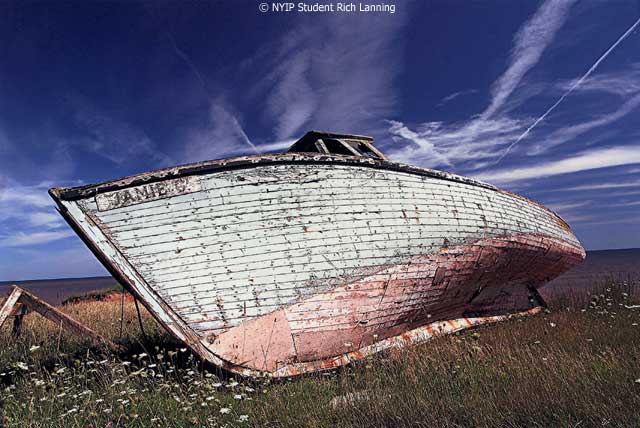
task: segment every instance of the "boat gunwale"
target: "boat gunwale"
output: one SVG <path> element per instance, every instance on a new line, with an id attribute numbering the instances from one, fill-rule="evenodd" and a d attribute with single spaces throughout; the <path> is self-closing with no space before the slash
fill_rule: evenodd
<path id="1" fill-rule="evenodd" d="M 132 265 L 131 269 L 140 277 L 140 284 L 126 273 L 106 254 L 101 246 L 90 237 L 80 224 L 84 220 L 75 217 L 68 212 L 62 201 L 71 202 L 92 197 L 98 194 L 181 177 L 252 168 L 258 166 L 315 164 L 364 167 L 428 177 L 456 182 L 484 188 L 513 196 L 542 207 L 557 217 L 570 229 L 556 213 L 538 203 L 520 195 L 502 190 L 492 185 L 457 175 L 435 170 L 427 169 L 390 161 L 350 156 L 320 155 L 316 153 L 287 153 L 246 156 L 201 162 L 172 167 L 89 185 L 67 188 L 57 187 L 48 191 L 56 202 L 63 217 L 77 234 L 112 275 L 141 301 L 154 317 L 169 331 L 202 358 L 224 369 L 244 375 L 287 377 L 318 370 L 317 363 L 327 365 L 319 370 L 332 368 L 337 366 L 323 359 L 309 364 L 290 365 L 274 372 L 267 372 L 256 370 L 225 360 L 208 347 L 205 339 L 198 336 L 190 323 L 183 321 L 185 326 L 175 322 L 171 316 L 179 317 L 146 281 Z M 160 304 L 156 307 L 143 297 L 139 287 L 153 294 Z M 99 224 L 95 224 L 110 244 L 120 251 L 113 239 Z M 357 350 L 354 355 L 346 354 L 328 359 L 343 362 L 346 357 L 348 361 L 359 354 Z"/>
<path id="2" fill-rule="evenodd" d="M 74 187 L 54 187 L 48 191 L 56 199 L 71 201 L 88 198 L 104 192 L 114 191 L 151 183 L 188 176 L 203 175 L 211 173 L 251 168 L 256 166 L 314 164 L 341 165 L 362 167 L 399 172 L 457 182 L 485 188 L 496 191 L 503 191 L 494 185 L 470 178 L 437 170 L 423 168 L 397 162 L 352 156 L 317 154 L 319 153 L 282 153 L 278 154 L 266 154 L 237 157 L 191 163 L 132 175 L 117 179 L 86 185 Z"/>

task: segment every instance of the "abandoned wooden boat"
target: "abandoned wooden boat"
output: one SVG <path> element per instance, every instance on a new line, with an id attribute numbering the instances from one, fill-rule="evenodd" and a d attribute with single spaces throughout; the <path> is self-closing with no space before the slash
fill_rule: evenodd
<path id="1" fill-rule="evenodd" d="M 63 216 L 111 273 L 139 299 L 157 320 L 201 357 L 221 367 L 245 375 L 289 376 L 336 367 L 386 348 L 422 342 L 431 336 L 501 319 L 511 314 L 536 312 L 543 303 L 536 289 L 583 260 L 585 252 L 567 224 L 557 214 L 530 200 L 485 183 L 451 174 L 392 162 L 376 149 L 370 137 L 309 132 L 284 153 L 246 156 L 180 166 L 93 185 L 49 190 Z"/>

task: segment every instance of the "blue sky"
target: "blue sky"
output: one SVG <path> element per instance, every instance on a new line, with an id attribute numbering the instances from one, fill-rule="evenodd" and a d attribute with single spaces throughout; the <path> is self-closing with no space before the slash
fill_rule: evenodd
<path id="1" fill-rule="evenodd" d="M 372 135 L 391 159 L 479 178 L 525 195 L 558 211 L 571 225 L 587 249 L 640 247 L 640 29 L 630 32 L 605 58 L 601 57 L 640 17 L 640 3 L 634 0 L 594 1 L 395 1 L 395 13 L 341 13 L 259 12 L 259 1 L 200 2 L 0 2 L 0 280 L 98 275 L 106 272 L 58 216 L 45 190 L 50 186 L 89 183 L 181 163 L 284 148 L 307 130 L 316 129 Z M 569 89 L 574 89 L 540 122 L 507 153 L 508 148 Z M 598 59 L 603 59 L 582 82 L 578 82 Z"/>

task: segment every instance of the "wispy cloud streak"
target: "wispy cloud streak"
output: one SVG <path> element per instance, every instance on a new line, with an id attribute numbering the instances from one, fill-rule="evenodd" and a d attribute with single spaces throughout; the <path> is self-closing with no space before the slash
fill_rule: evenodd
<path id="1" fill-rule="evenodd" d="M 269 57 L 260 57 L 261 66 L 270 71 L 254 89 L 256 96 L 265 100 L 265 119 L 273 123 L 275 140 L 286 140 L 298 135 L 307 128 L 332 130 L 338 132 L 374 133 L 381 130 L 379 118 L 391 113 L 398 102 L 395 80 L 401 69 L 401 30 L 407 21 L 406 13 L 397 13 L 394 17 L 372 16 L 366 18 L 335 15 L 321 20 L 303 20 L 277 41 L 277 54 Z"/>
<path id="2" fill-rule="evenodd" d="M 640 17 L 632 26 L 628 28 L 626 32 L 611 46 L 598 59 L 581 78 L 576 81 L 548 110 L 531 124 L 514 142 L 510 144 L 502 155 L 497 159 L 496 164 L 500 162 L 511 150 L 511 149 L 523 139 L 541 122 L 568 96 L 587 79 L 617 46 L 633 32 L 640 23 Z"/>
<path id="3" fill-rule="evenodd" d="M 635 180 L 623 182 L 611 182 L 588 184 L 583 185 L 561 188 L 555 190 L 562 191 L 572 191 L 605 190 L 625 188 L 632 187 L 640 188 L 640 178 L 639 180 Z"/>
<path id="4" fill-rule="evenodd" d="M 47 189 L 52 183 L 45 182 L 29 186 L 22 185 L 6 177 L 0 176 L 0 247 L 19 247 L 45 243 L 58 240 L 72 236 L 73 232 L 68 229 L 60 216 L 55 213 L 54 205 L 47 193 Z"/>
<path id="5" fill-rule="evenodd" d="M 514 38 L 514 45 L 511 52 L 510 64 L 507 69 L 493 85 L 491 102 L 481 116 L 483 120 L 496 113 L 519 84 L 525 75 L 533 66 L 537 64 L 543 52 L 552 41 L 566 20 L 574 0 L 547 0 L 519 30 Z"/>
<path id="6" fill-rule="evenodd" d="M 231 122 L 230 126 L 233 130 L 240 138 L 230 141 L 224 143 L 229 143 L 238 141 L 243 144 L 249 147 L 254 153 L 258 153 L 258 149 L 251 141 L 241 126 L 237 118 L 228 111 L 221 102 L 221 97 L 216 98 L 212 94 L 202 74 L 190 57 L 184 50 L 180 48 L 176 40 L 166 26 L 162 27 L 170 41 L 174 52 L 188 67 L 200 83 L 203 91 L 209 101 L 212 116 L 223 115 L 227 117 Z M 188 147 L 186 151 L 194 151 L 195 147 Z M 215 139 L 208 142 L 211 146 L 215 141 Z M 196 141 L 195 143 L 196 147 L 202 141 Z M 203 160 L 201 158 L 196 160 Z M 216 123 L 214 119 L 214 124 Z"/>
<path id="7" fill-rule="evenodd" d="M 496 80 L 492 86 L 490 103 L 479 115 L 457 123 L 427 122 L 414 132 L 399 121 L 387 121 L 390 125 L 389 132 L 397 142 L 409 141 L 413 144 L 392 150 L 392 155 L 400 160 L 412 159 L 428 166 L 447 165 L 465 163 L 464 168 L 473 170 L 488 166 L 500 153 L 503 147 L 515 139 L 530 122 L 529 118 L 515 118 L 509 115 L 509 109 L 513 107 L 506 104 L 507 100 L 518 87 L 528 71 L 538 63 L 542 55 L 555 38 L 560 29 L 567 19 L 574 0 L 548 0 L 522 25 L 514 37 L 508 64 L 505 71 Z"/>
<path id="8" fill-rule="evenodd" d="M 475 176 L 481 179 L 497 183 L 506 183 L 528 179 L 546 177 L 589 170 L 625 165 L 636 164 L 640 163 L 640 146 L 623 146 L 603 149 L 598 149 L 577 154 L 571 157 L 559 160 L 543 162 L 538 164 L 521 168 L 505 169 L 482 173 Z"/>
<path id="9" fill-rule="evenodd" d="M 478 92 L 478 90 L 476 89 L 470 89 L 472 90 L 468 90 L 455 92 L 447 96 L 443 97 L 438 106 L 442 106 L 457 98 L 467 95 L 473 94 Z"/>

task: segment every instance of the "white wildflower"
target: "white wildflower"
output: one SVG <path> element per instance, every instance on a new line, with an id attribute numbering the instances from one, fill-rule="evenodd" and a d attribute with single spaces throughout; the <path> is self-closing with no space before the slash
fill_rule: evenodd
<path id="1" fill-rule="evenodd" d="M 221 408 L 219 412 L 222 414 L 227 414 L 231 412 L 231 409 L 229 408 Z"/>
<path id="2" fill-rule="evenodd" d="M 244 422 L 248 421 L 249 417 L 248 415 L 240 415 L 238 421 L 240 422 Z"/>

